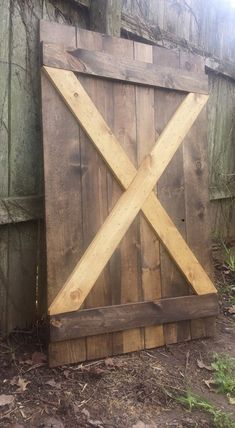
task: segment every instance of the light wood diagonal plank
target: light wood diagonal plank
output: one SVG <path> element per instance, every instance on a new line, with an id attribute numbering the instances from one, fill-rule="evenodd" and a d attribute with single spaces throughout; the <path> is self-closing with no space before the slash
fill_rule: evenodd
<path id="1" fill-rule="evenodd" d="M 46 72 L 91 139 L 99 142 L 103 148 L 102 153 L 108 153 L 108 157 L 112 159 L 112 169 L 126 188 L 131 183 L 127 191 L 123 194 L 83 256 L 50 307 L 49 312 L 53 314 L 76 310 L 80 307 L 96 280 L 143 204 L 147 204 L 147 218 L 152 226 L 156 221 L 156 211 L 151 212 L 159 202 L 153 193 L 149 196 L 152 189 L 182 141 L 206 102 L 208 97 L 204 95 L 189 94 L 175 113 L 156 143 L 151 153 L 144 161 L 137 172 L 120 147 L 111 131 L 74 75 L 70 72 L 46 68 Z M 193 287 L 198 294 L 205 294 L 209 292 L 215 292 L 215 288 L 206 274 L 191 252 L 182 238 L 181 239 L 191 262 L 182 259 L 179 255 L 175 254 L 181 247 L 170 253 L 177 256 L 178 264 Z M 176 231 L 161 206 L 160 210 L 164 214 L 162 223 L 168 230 Z M 169 248 L 169 243 L 174 240 L 169 235 L 167 240 L 163 239 L 164 244 Z M 159 238 L 164 237 L 165 231 L 160 229 Z M 118 170 L 120 174 L 116 172 L 119 165 L 123 165 Z M 128 177 L 132 169 L 132 177 Z M 129 172 L 126 166 L 131 166 Z M 112 153 L 112 148 L 117 150 Z M 202 281 L 198 281 L 198 275 Z M 124 163 L 120 162 L 123 157 Z M 117 168 L 113 168 L 114 163 Z M 112 147 L 109 153 L 112 141 Z M 106 161 L 107 157 L 103 155 Z"/>

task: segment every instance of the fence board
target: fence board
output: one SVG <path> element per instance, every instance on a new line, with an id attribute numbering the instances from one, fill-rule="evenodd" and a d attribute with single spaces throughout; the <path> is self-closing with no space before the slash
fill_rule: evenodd
<path id="1" fill-rule="evenodd" d="M 198 318 L 210 315 L 218 315 L 218 301 L 216 293 L 202 296 L 187 296 L 135 303 L 102 307 L 95 309 L 91 309 L 57 315 L 50 317 L 50 324 L 51 340 L 54 342 L 83 337 L 98 335 L 111 332 L 132 329 L 138 327 L 152 326 L 156 328 L 157 323 L 161 325 L 166 323 Z M 159 347 L 163 343 L 158 343 Z M 156 333 L 152 330 L 152 334 Z"/>
<path id="2" fill-rule="evenodd" d="M 212 277 L 211 245 L 210 238 L 209 204 L 208 185 L 208 170 L 206 165 L 208 165 L 207 150 L 207 119 L 206 108 L 201 113 L 199 118 L 200 126 L 196 124 L 192 127 L 183 144 L 184 173 L 185 177 L 185 195 L 186 215 L 187 219 L 186 228 L 187 240 L 194 250 L 196 256 L 206 271 Z M 180 67 L 195 71 L 202 71 L 204 68 L 204 59 L 200 56 L 193 55 L 186 52 L 180 52 Z M 214 319 L 206 318 L 191 321 L 191 334 L 193 339 L 207 336 L 208 326 L 213 330 Z M 198 144 L 193 144 L 196 139 Z M 197 228 L 194 227 L 197 223 Z"/>
<path id="3" fill-rule="evenodd" d="M 22 328 L 32 323 L 35 318 L 36 268 L 38 264 L 38 280 L 39 284 L 38 297 L 40 297 L 40 315 L 45 309 L 45 268 L 41 265 L 45 255 L 38 246 L 45 247 L 43 242 L 39 243 L 43 225 L 39 227 L 38 221 L 27 221 L 35 218 L 37 213 L 32 206 L 28 206 L 29 196 L 35 196 L 42 193 L 42 153 L 40 119 L 40 110 L 38 36 L 38 20 L 44 15 L 51 20 L 74 21 L 85 27 L 87 15 L 85 11 L 74 8 L 66 2 L 61 2 L 60 15 L 56 6 L 48 3 L 35 0 L 28 2 L 18 2 L 3 0 L 0 3 L 1 20 L 0 31 L 0 47 L 1 51 L 0 68 L 0 173 L 0 198 L 1 204 L 0 251 L 1 256 L 0 265 L 0 331 L 6 333 L 17 326 Z M 16 301 L 21 294 L 27 302 L 26 310 L 22 313 L 19 307 L 23 300 Z M 16 211 L 15 201 L 19 202 L 19 198 L 24 198 L 23 209 Z M 15 293 L 16 297 L 15 304 L 11 300 Z M 12 223 L 21 222 L 17 224 L 5 225 L 8 221 Z M 57 42 L 58 38 L 54 30 Z M 28 208 L 32 209 L 30 214 Z"/>
<path id="4" fill-rule="evenodd" d="M 32 30 L 31 39 L 28 38 L 28 32 L 36 26 L 37 19 L 32 17 L 28 9 L 23 9 L 20 3 L 12 2 L 10 9 L 10 34 L 9 59 L 11 63 L 9 77 L 9 148 L 9 193 L 9 197 L 33 195 L 38 193 L 40 159 L 39 132 L 39 120 L 37 113 L 39 100 L 36 94 L 38 90 L 38 80 L 33 78 L 32 69 L 37 69 L 38 65 L 36 56 L 30 56 L 31 49 L 35 49 L 37 38 L 36 32 Z M 36 277 L 37 255 L 37 223 L 33 222 L 9 226 L 8 258 L 8 313 L 7 328 L 9 332 L 15 327 L 24 327 L 33 323 L 36 316 Z M 26 307 L 23 302 L 27 302 Z"/>
<path id="5" fill-rule="evenodd" d="M 1 114 L 0 119 L 0 142 L 1 140 L 0 149 L 0 197 L 8 197 L 8 117 L 8 102 L 9 80 L 9 37 L 8 32 L 10 20 L 10 11 L 8 3 L 8 0 L 3 0 L 0 4 L 0 15 L 2 18 L 2 22 L 0 26 L 0 46 L 1 50 L 0 73 L 0 110 Z M 8 226 L 0 227 L 0 331 L 6 332 L 7 328 L 7 299 L 8 277 Z"/>
<path id="6" fill-rule="evenodd" d="M 160 257 L 160 250 L 159 243 L 151 228 L 141 213 L 140 218 L 140 232 L 141 260 L 138 262 L 141 263 L 142 297 L 143 300 L 149 300 L 156 299 L 161 297 Z M 137 145 L 138 167 L 144 158 L 151 150 L 155 141 L 155 128 L 154 124 L 155 120 L 154 105 L 154 88 L 136 87 L 136 104 L 137 126 Z M 153 348 L 164 344 L 163 326 L 149 326 L 144 329 L 145 348 Z M 134 57 L 148 63 L 153 63 L 153 47 L 134 42 Z"/>
<path id="7" fill-rule="evenodd" d="M 48 304 L 52 301 L 61 287 L 69 272 L 73 269 L 77 259 L 81 256 L 83 249 L 83 240 L 81 224 L 82 218 L 81 188 L 82 170 L 80 150 L 79 127 L 58 95 L 55 90 L 46 78 L 42 75 L 42 94 L 46 107 L 43 113 L 43 132 L 55 143 L 44 147 L 44 156 L 45 174 L 50 171 L 56 171 L 57 159 L 60 158 L 63 163 L 61 171 L 65 171 L 69 164 L 69 174 L 53 174 L 53 178 L 50 183 L 44 183 L 57 191 L 53 192 L 54 198 L 52 199 L 49 187 L 45 188 L 46 198 L 50 193 L 50 206 L 51 210 L 46 212 L 47 217 L 52 219 L 50 226 L 46 228 L 48 246 L 47 253 L 47 286 Z M 65 358 L 73 362 L 73 357 L 78 360 L 86 360 L 86 339 L 77 339 L 70 347 L 66 342 L 59 345 L 49 345 L 50 360 L 57 359 L 61 361 Z M 53 39 L 55 31 L 60 42 L 72 47 L 76 47 L 76 33 L 74 27 L 52 25 L 41 20 L 40 27 L 40 39 L 49 42 Z M 62 133 L 60 126 L 61 116 L 65 121 Z M 60 195 L 60 199 L 58 203 L 58 195 Z M 66 140 L 67 146 L 63 145 Z M 55 218 L 54 212 L 58 214 Z"/>
<path id="8" fill-rule="evenodd" d="M 184 238 L 186 237 L 185 230 L 185 216 L 184 193 L 184 183 L 183 166 L 182 147 L 180 147 L 158 183 L 157 190 L 160 200 L 170 216 L 177 228 Z M 182 277 L 174 263 L 164 248 L 161 245 L 161 263 L 162 293 L 163 297 L 167 297 L 179 295 L 183 295 L 188 293 L 188 287 L 186 281 Z M 170 92 L 166 93 L 158 89 L 155 90 L 156 128 L 158 136 L 184 97 L 174 92 Z M 183 323 L 164 325 L 164 331 L 166 343 L 175 343 L 180 338 L 190 339 L 189 324 L 187 321 Z M 154 62 L 164 64 L 169 62 L 168 51 L 154 48 Z M 171 62 L 177 69 L 179 66 L 179 53 L 171 52 Z"/>
<path id="9" fill-rule="evenodd" d="M 234 198 L 235 196 L 235 174 L 234 170 L 235 148 L 234 140 L 235 132 L 235 82 L 221 76 L 217 76 L 209 72 L 210 95 L 208 107 L 208 127 L 209 149 L 210 179 L 210 184 L 209 182 L 211 199 Z"/>
<path id="10" fill-rule="evenodd" d="M 185 92 L 208 93 L 208 80 L 205 73 L 189 73 L 187 71 L 180 72 L 178 69 L 167 66 L 162 67 L 154 66 L 150 63 L 146 63 L 140 59 L 134 62 L 125 58 L 120 58 L 117 60 L 115 56 L 100 52 L 95 51 L 91 53 L 89 50 L 82 49 L 70 50 L 51 44 L 43 44 L 42 48 L 43 52 L 43 64 L 50 67 L 63 69 L 87 75 L 100 77 L 148 86 L 156 86 L 171 89 L 179 90 Z"/>
<path id="11" fill-rule="evenodd" d="M 139 240 L 138 229 L 139 221 L 137 218 L 132 224 L 111 259 L 111 269 L 113 274 L 120 268 L 120 274 L 118 272 L 119 284 L 117 284 L 118 292 L 114 289 L 115 284 L 112 285 L 113 304 L 125 303 L 129 301 L 138 301 L 141 290 L 139 279 L 139 270 L 138 266 L 139 260 Z M 113 110 L 113 132 L 128 155 L 136 166 L 137 161 L 137 154 L 136 147 L 133 143 L 136 139 L 136 124 L 135 101 L 135 88 L 130 85 L 113 82 L 113 87 L 112 92 L 114 101 Z M 113 353 L 130 352 L 136 349 L 142 349 L 143 345 L 143 332 L 139 329 L 133 329 L 128 331 L 115 333 L 113 335 Z M 134 46 L 133 42 L 115 38 L 106 38 L 103 43 L 105 52 L 111 53 L 120 58 L 124 56 L 129 59 L 133 59 L 134 53 Z M 109 212 L 113 208 L 122 193 L 120 188 L 115 179 L 109 173 L 108 178 L 108 200 Z M 125 109 L 123 109 L 123 100 L 125 100 Z M 127 125 L 126 117 L 131 126 Z"/>
<path id="12" fill-rule="evenodd" d="M 189 0 L 186 2 L 182 0 L 177 1 L 169 0 L 158 0 L 143 2 L 133 0 L 125 1 L 123 2 L 122 25 L 125 30 L 133 30 L 128 24 L 128 18 L 131 19 L 134 25 L 134 31 L 139 35 L 147 34 L 150 39 L 161 42 L 162 40 L 172 42 L 177 45 L 177 39 L 184 46 L 191 42 L 195 47 L 199 48 L 203 51 L 222 59 L 232 60 L 234 57 L 234 41 L 235 29 L 234 25 L 235 13 L 234 9 L 229 2 L 221 2 L 221 0 L 209 0 L 206 2 L 203 0 Z"/>
<path id="13" fill-rule="evenodd" d="M 84 132 L 80 130 L 81 140 L 81 162 L 87 170 L 82 179 L 83 214 L 84 224 L 83 228 L 84 248 L 86 249 L 107 216 L 108 212 L 107 195 L 107 181 L 106 176 L 107 170 L 104 163 Z M 112 108 L 109 104 L 109 94 L 107 94 L 104 81 L 90 78 L 82 78 L 81 81 L 84 87 L 88 92 L 103 115 L 107 118 L 112 112 Z M 97 280 L 94 288 L 85 301 L 84 306 L 87 308 L 110 304 L 110 275 L 108 265 Z M 111 354 L 112 352 L 112 334 L 106 334 L 87 338 L 86 342 L 88 359 L 101 358 Z M 78 30 L 77 35 L 77 47 L 83 46 L 87 49 L 93 49 L 102 50 L 102 35 L 91 32 L 87 35 L 83 30 Z M 89 209 L 92 205 L 93 209 Z"/>

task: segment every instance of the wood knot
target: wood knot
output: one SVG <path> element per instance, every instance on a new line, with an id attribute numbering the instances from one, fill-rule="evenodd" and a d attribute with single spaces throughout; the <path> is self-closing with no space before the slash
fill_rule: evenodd
<path id="1" fill-rule="evenodd" d="M 70 298 L 75 301 L 79 301 L 82 295 L 82 292 L 79 288 L 75 290 L 70 293 Z"/>

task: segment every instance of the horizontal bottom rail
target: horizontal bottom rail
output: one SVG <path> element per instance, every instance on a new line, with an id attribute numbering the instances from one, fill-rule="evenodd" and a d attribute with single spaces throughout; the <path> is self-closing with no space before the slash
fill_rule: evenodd
<path id="1" fill-rule="evenodd" d="M 92 309 L 88 309 L 60 314 L 49 317 L 50 323 L 50 340 L 54 342 L 80 338 L 90 336 L 120 331 L 135 328 L 195 319 L 214 316 L 218 315 L 218 304 L 217 293 L 197 296 L 193 295 L 180 297 L 167 298 L 156 301 L 150 301 L 135 303 L 110 306 Z"/>

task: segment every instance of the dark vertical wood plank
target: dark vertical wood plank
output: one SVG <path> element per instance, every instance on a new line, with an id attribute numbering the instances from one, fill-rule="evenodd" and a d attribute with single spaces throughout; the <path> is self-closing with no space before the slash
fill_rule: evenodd
<path id="1" fill-rule="evenodd" d="M 159 199 L 169 215 L 184 238 L 186 237 L 185 222 L 186 224 L 184 193 L 183 155 L 182 147 L 180 147 L 160 179 L 157 186 Z M 161 267 L 162 289 L 162 297 L 178 296 L 188 294 L 188 286 L 185 280 L 170 257 L 165 249 L 161 245 Z M 163 91 L 159 89 L 155 89 L 155 102 L 156 130 L 157 136 L 161 133 L 170 118 L 183 99 L 184 95 L 171 91 Z M 190 323 L 186 321 L 175 324 L 169 324 L 164 326 L 164 332 L 166 344 L 190 339 Z M 179 55 L 175 52 L 168 53 L 168 51 L 160 48 L 154 48 L 154 63 L 165 65 L 166 62 L 172 66 L 179 67 Z"/>
<path id="2" fill-rule="evenodd" d="M 74 26 L 68 25 L 63 25 L 56 22 L 53 22 L 45 20 L 41 20 L 40 23 L 40 41 L 48 42 L 49 43 L 53 43 L 66 46 L 67 47 L 75 47 L 74 43 L 74 39 L 76 36 L 76 30 Z"/>
<path id="3" fill-rule="evenodd" d="M 107 195 L 107 181 L 106 176 L 107 172 L 107 168 L 100 155 L 86 136 L 82 130 L 80 131 L 81 145 L 81 164 L 85 171 L 82 178 L 83 224 L 83 229 L 84 249 L 86 249 L 103 223 L 108 214 Z M 105 87 L 106 83 L 100 79 L 83 77 L 79 76 L 79 79 L 95 104 L 107 121 L 109 114 L 111 99 L 110 101 Z M 84 302 L 86 308 L 105 306 L 110 304 L 110 280 L 109 267 L 107 266 L 101 274 L 93 288 Z M 87 359 L 101 358 L 112 354 L 112 334 L 105 334 L 87 338 Z M 90 50 L 102 50 L 102 35 L 97 33 L 77 30 L 77 47 L 83 47 Z"/>
<path id="4" fill-rule="evenodd" d="M 55 90 L 43 74 L 42 79 L 42 93 L 44 156 L 45 194 L 46 218 L 47 264 L 47 271 L 48 305 L 52 301 L 81 256 L 83 251 L 82 222 L 81 181 L 82 168 L 80 158 L 79 126 Z M 78 339 L 72 342 L 64 342 L 60 345 L 49 343 L 49 362 L 51 366 L 57 365 L 66 362 L 82 361 L 86 359 L 86 339 Z M 69 46 L 76 47 L 76 39 L 75 28 L 69 28 L 68 32 L 62 26 L 60 40 Z M 48 26 L 47 31 L 40 34 L 48 41 L 53 37 L 53 27 Z"/>
<path id="5" fill-rule="evenodd" d="M 139 238 L 139 220 L 137 219 L 133 223 L 112 257 L 110 263 L 111 278 L 116 278 L 112 287 L 112 304 L 135 302 L 141 300 L 141 279 L 139 269 L 139 247 L 140 243 Z M 113 82 L 113 97 L 114 101 L 113 116 L 113 131 L 119 141 L 134 164 L 137 165 L 136 134 L 136 118 L 135 95 L 135 90 L 134 86 Z M 128 331 L 113 334 L 113 353 L 130 352 L 136 350 L 143 349 L 144 345 L 144 338 L 142 329 L 133 329 Z M 106 37 L 103 41 L 103 48 L 105 52 L 109 52 L 119 57 L 133 58 L 134 53 L 133 46 L 133 42 L 125 40 Z M 108 175 L 108 196 L 109 210 L 111 210 L 122 193 L 120 187 L 110 173 Z"/>
<path id="6" fill-rule="evenodd" d="M 56 10 L 54 5 L 50 4 L 44 2 L 42 9 L 42 19 L 39 23 L 39 30 L 40 42 L 54 43 L 74 48 L 73 41 L 75 37 L 76 31 L 75 27 L 71 25 L 66 25 L 54 21 L 60 20 L 60 16 L 56 16 Z M 38 263 L 38 317 L 44 317 L 47 312 L 47 295 L 46 284 L 47 280 L 46 263 L 46 244 L 45 240 L 46 238 L 45 221 L 41 221 L 39 227 L 39 247 L 40 245 L 39 253 L 40 255 Z M 67 10 L 67 17 L 69 13 Z M 69 4 L 68 7 L 69 10 Z"/>
<path id="7" fill-rule="evenodd" d="M 212 264 L 211 241 L 210 231 L 211 231 L 209 207 L 209 191 L 208 168 L 207 120 L 206 107 L 201 113 L 197 120 L 191 129 L 183 144 L 184 173 L 185 179 L 185 194 L 186 216 L 187 220 L 186 224 L 187 238 L 190 247 L 210 277 L 212 278 Z M 192 338 L 199 338 L 214 334 L 215 324 L 215 317 L 195 320 L 191 320 L 191 332 Z M 204 71 L 204 58 L 199 56 L 184 52 L 180 52 L 180 66 L 191 71 Z"/>
<path id="8" fill-rule="evenodd" d="M 39 108 L 39 80 L 35 72 L 38 68 L 38 55 L 36 55 L 36 47 L 38 43 L 36 28 L 38 22 L 37 15 L 40 15 L 41 7 L 39 3 L 33 5 L 35 14 L 31 14 L 28 8 L 20 2 L 9 2 L 11 17 L 9 31 L 10 32 L 9 45 L 10 76 L 9 87 L 9 170 L 9 196 L 26 196 L 38 194 L 41 162 L 41 153 L 39 130 L 39 118 L 38 114 Z M 9 255 L 8 266 L 9 276 L 8 299 L 8 331 L 16 327 L 25 327 L 35 322 L 36 312 L 36 280 L 38 245 L 38 240 L 37 236 L 38 230 L 37 222 L 26 222 L 28 223 L 9 226 L 9 240 L 8 249 Z"/>
<path id="9" fill-rule="evenodd" d="M 108 34 L 108 35 L 120 37 L 121 23 L 122 0 L 91 0 L 90 11 L 90 26 L 91 30 L 98 31 L 98 32 Z"/>
<path id="10" fill-rule="evenodd" d="M 8 196 L 8 140 L 9 136 L 8 121 L 8 109 L 9 87 L 9 76 L 10 72 L 9 59 L 9 40 L 10 18 L 10 9 L 8 0 L 3 0 L 0 4 L 0 14 L 2 22 L 0 28 L 0 46 L 1 52 L 0 73 L 0 143 L 0 196 L 4 197 Z M 7 300 L 8 278 L 8 226 L 0 226 L 0 330 L 3 335 L 7 332 Z"/>
<path id="11" fill-rule="evenodd" d="M 160 257 L 160 251 L 159 242 L 149 225 L 146 221 L 144 217 L 140 214 L 140 230 L 141 272 L 143 300 L 153 300 L 161 297 Z M 136 138 L 138 161 L 138 166 L 150 152 L 155 142 L 155 125 L 154 102 L 154 88 L 136 87 L 136 106 L 137 128 L 137 140 Z M 164 345 L 163 326 L 149 326 L 144 329 L 145 348 L 152 348 Z M 153 62 L 153 55 L 152 46 L 150 46 L 135 42 L 134 45 L 134 58 L 138 60 L 145 61 L 151 63 Z"/>
<path id="12" fill-rule="evenodd" d="M 83 345 L 86 339 L 80 338 L 79 339 L 62 341 L 63 342 L 51 342 L 49 345 L 49 361 L 50 367 L 54 367 L 66 364 L 71 364 L 85 361 L 87 359 L 86 352 L 86 347 Z"/>

